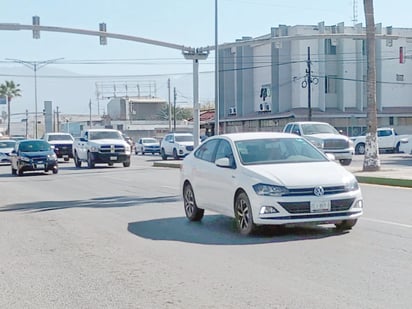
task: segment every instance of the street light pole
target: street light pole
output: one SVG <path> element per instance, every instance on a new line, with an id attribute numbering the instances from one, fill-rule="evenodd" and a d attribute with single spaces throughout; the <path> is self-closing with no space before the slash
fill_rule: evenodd
<path id="1" fill-rule="evenodd" d="M 38 119 L 37 88 L 37 71 L 43 67 L 51 63 L 53 63 L 59 60 L 62 60 L 63 58 L 52 59 L 43 61 L 29 61 L 17 59 L 7 58 L 5 59 L 8 60 L 18 63 L 22 64 L 27 67 L 33 70 L 34 72 L 34 78 L 35 106 L 35 137 L 37 140 L 38 136 Z"/>

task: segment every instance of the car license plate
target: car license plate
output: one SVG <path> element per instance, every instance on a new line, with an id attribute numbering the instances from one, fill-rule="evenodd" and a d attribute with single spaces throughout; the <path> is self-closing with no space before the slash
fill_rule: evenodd
<path id="1" fill-rule="evenodd" d="M 117 160 L 117 157 L 116 156 L 112 156 L 111 155 L 110 160 L 113 160 L 111 161 Z"/>
<path id="2" fill-rule="evenodd" d="M 63 155 L 63 158 L 68 158 L 70 156 L 68 155 Z"/>
<path id="3" fill-rule="evenodd" d="M 325 212 L 330 211 L 331 207 L 331 205 L 330 200 L 320 200 L 318 201 L 311 201 L 310 206 L 311 212 Z"/>
<path id="4" fill-rule="evenodd" d="M 35 167 L 37 169 L 44 169 L 45 167 L 45 165 L 43 164 L 36 164 Z"/>

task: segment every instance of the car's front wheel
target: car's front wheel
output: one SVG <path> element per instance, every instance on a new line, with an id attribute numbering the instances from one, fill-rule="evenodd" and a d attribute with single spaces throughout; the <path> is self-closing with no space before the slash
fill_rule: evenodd
<path id="1" fill-rule="evenodd" d="M 80 168 L 82 163 L 81 164 L 81 160 L 78 158 L 77 153 L 78 152 L 75 152 L 73 157 L 74 159 L 75 166 L 78 168 Z"/>
<path id="2" fill-rule="evenodd" d="M 239 232 L 243 235 L 247 235 L 252 234 L 256 230 L 256 226 L 253 221 L 253 217 L 250 202 L 248 197 L 245 192 L 241 192 L 236 196 L 235 203 L 235 218 L 236 222 Z"/>
<path id="3" fill-rule="evenodd" d="M 167 160 L 167 154 L 166 156 L 165 151 L 163 147 L 161 150 L 161 154 L 160 152 L 162 159 L 163 160 Z"/>
<path id="4" fill-rule="evenodd" d="M 123 167 L 130 167 L 131 162 L 130 159 L 128 160 L 123 162 Z"/>
<path id="5" fill-rule="evenodd" d="M 341 165 L 346 166 L 350 165 L 352 161 L 352 159 L 341 159 L 340 161 Z"/>
<path id="6" fill-rule="evenodd" d="M 174 148 L 173 151 L 173 157 L 175 160 L 179 160 L 179 158 L 176 148 Z"/>
<path id="7" fill-rule="evenodd" d="M 184 206 L 186 217 L 191 221 L 199 221 L 203 218 L 204 214 L 204 209 L 198 208 L 196 203 L 194 194 L 192 186 L 188 183 L 184 186 L 183 192 Z"/>
<path id="8" fill-rule="evenodd" d="M 92 158 L 92 156 L 89 152 L 87 155 L 87 160 L 88 168 L 90 168 L 90 169 L 95 167 L 95 164 Z"/>
<path id="9" fill-rule="evenodd" d="M 348 230 L 352 229 L 353 225 L 354 227 L 357 222 L 357 219 L 348 219 L 350 220 L 345 220 L 339 223 L 336 223 L 335 225 L 337 229 L 341 231 Z"/>

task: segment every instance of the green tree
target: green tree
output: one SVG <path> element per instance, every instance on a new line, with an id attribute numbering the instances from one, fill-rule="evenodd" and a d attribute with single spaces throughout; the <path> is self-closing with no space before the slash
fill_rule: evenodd
<path id="1" fill-rule="evenodd" d="M 10 117 L 11 113 L 10 110 L 10 106 L 11 100 L 15 97 L 21 96 L 21 90 L 17 87 L 21 86 L 19 84 L 15 84 L 14 81 L 5 81 L 5 83 L 0 85 L 0 96 L 3 96 L 7 98 L 7 118 L 8 122 L 7 127 L 7 135 L 11 136 L 10 131 Z"/>

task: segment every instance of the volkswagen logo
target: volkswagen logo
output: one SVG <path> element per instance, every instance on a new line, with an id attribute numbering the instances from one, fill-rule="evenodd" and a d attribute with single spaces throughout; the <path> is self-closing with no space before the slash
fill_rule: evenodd
<path id="1" fill-rule="evenodd" d="M 319 186 L 317 187 L 315 187 L 314 190 L 314 194 L 317 196 L 322 196 L 324 195 L 324 191 L 323 187 Z"/>

